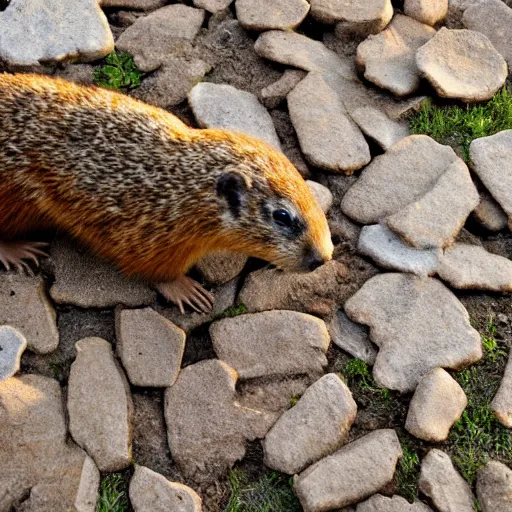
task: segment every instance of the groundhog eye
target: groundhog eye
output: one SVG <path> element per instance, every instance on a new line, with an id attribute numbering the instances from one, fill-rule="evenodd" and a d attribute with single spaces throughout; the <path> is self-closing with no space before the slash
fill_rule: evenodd
<path id="1" fill-rule="evenodd" d="M 279 225 L 286 227 L 292 227 L 292 219 L 290 213 L 287 211 L 282 209 L 278 209 L 273 212 L 273 218 L 275 222 Z"/>

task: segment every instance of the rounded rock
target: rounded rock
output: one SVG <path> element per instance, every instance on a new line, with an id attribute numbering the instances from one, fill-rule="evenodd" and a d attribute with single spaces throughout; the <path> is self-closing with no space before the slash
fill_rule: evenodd
<path id="1" fill-rule="evenodd" d="M 310 6 L 306 0 L 236 0 L 235 7 L 238 20 L 243 27 L 249 30 L 256 30 L 261 31 L 277 29 L 284 30 L 293 30 L 301 23 L 309 12 Z"/>
<path id="2" fill-rule="evenodd" d="M 9 326 L 0 326 L 0 381 L 7 379 L 16 373 L 19 369 L 21 356 L 27 346 L 27 342 L 23 335 L 13 328 Z"/>
<path id="3" fill-rule="evenodd" d="M 441 21 L 447 16 L 449 0 L 405 0 L 404 5 L 404 13 L 422 23 L 433 26 L 440 21 Z"/>

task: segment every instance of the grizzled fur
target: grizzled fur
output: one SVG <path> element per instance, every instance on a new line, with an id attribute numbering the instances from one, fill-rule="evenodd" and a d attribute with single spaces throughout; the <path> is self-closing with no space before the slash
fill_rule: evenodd
<path id="1" fill-rule="evenodd" d="M 110 260 L 127 274 L 137 274 L 154 281 L 168 281 L 182 275 L 203 255 L 216 250 L 241 252 L 265 259 L 284 268 L 303 268 L 306 255 L 312 252 L 324 261 L 331 258 L 332 246 L 326 220 L 301 176 L 284 156 L 261 141 L 227 131 L 191 129 L 171 114 L 112 91 L 78 85 L 41 76 L 0 74 L 0 237 L 10 239 L 22 237 L 34 229 L 54 227 L 73 236 L 101 256 Z M 286 231 L 272 223 L 272 211 L 282 207 L 293 213 L 294 229 Z"/>

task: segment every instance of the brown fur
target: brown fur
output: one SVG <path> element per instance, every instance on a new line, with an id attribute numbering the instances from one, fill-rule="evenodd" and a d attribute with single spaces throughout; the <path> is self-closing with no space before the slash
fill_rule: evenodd
<path id="1" fill-rule="evenodd" d="M 0 238 L 17 238 L 34 229 L 54 227 L 70 234 L 101 256 L 110 260 L 127 274 L 138 274 L 154 281 L 167 281 L 184 274 L 200 257 L 214 250 L 231 250 L 262 258 L 287 268 L 300 268 L 301 256 L 306 247 L 313 248 L 323 259 L 330 259 L 332 248 L 326 220 L 301 176 L 283 155 L 259 140 L 222 130 L 199 130 L 189 128 L 173 115 L 120 94 L 99 88 L 78 86 L 68 82 L 35 75 L 0 75 Z M 300 240 L 289 240 L 262 219 L 262 201 L 288 201 L 300 215 L 307 227 Z M 247 200 L 240 218 L 230 218 L 225 205 L 215 192 L 217 180 L 226 172 L 236 172 L 244 178 L 249 188 Z"/>

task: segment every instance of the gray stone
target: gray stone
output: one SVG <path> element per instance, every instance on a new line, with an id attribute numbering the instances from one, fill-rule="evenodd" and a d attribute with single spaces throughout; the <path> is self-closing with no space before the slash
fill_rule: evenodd
<path id="1" fill-rule="evenodd" d="M 154 73 L 143 80 L 140 86 L 133 90 L 131 95 L 147 103 L 163 108 L 168 108 L 177 105 L 187 98 L 189 92 L 211 69 L 210 65 L 199 59 L 189 59 L 177 57 L 170 57 L 165 60 L 161 68 Z"/>
<path id="2" fill-rule="evenodd" d="M 10 326 L 2 325 L 0 328 L 0 382 L 14 375 L 19 369 L 21 356 L 27 345 L 27 341 L 20 332 Z"/>
<path id="3" fill-rule="evenodd" d="M 490 461 L 480 470 L 477 475 L 476 489 L 478 500 L 483 512 L 512 512 L 512 470 L 505 465 L 497 461 Z"/>
<path id="4" fill-rule="evenodd" d="M 134 57 L 134 61 L 142 71 L 149 72 L 159 68 L 181 42 L 186 41 L 193 41 L 202 25 L 205 13 L 202 9 L 197 9 L 180 4 L 173 4 L 161 8 L 144 17 L 140 18 L 123 32 L 116 42 L 117 50 L 130 52 Z"/>
<path id="5" fill-rule="evenodd" d="M 344 106 L 335 90 L 331 88 L 320 73 L 311 73 L 299 83 L 287 97 L 291 120 L 297 134 L 302 151 L 307 159 L 311 164 L 327 170 L 349 174 L 369 163 L 371 159 L 370 151 L 367 142 L 358 127 L 348 116 Z"/>
<path id="6" fill-rule="evenodd" d="M 211 324 L 210 333 L 214 349 L 218 357 L 234 368 L 242 379 L 247 379 L 275 375 L 285 375 L 305 373 L 322 373 L 323 367 L 327 365 L 325 354 L 331 341 L 324 322 L 317 318 L 300 312 L 275 310 L 223 319 Z"/>
<path id="7" fill-rule="evenodd" d="M 234 0 L 193 0 L 194 6 L 200 8 L 204 9 L 214 14 L 223 11 L 229 7 Z"/>
<path id="8" fill-rule="evenodd" d="M 202 508 L 202 501 L 198 494 L 191 488 L 180 483 L 169 481 L 162 475 L 144 466 L 137 465 L 130 481 L 129 492 L 130 500 L 135 512 L 201 512 Z"/>
<path id="9" fill-rule="evenodd" d="M 445 247 L 453 243 L 456 237 L 464 225 L 467 218 L 471 212 L 479 203 L 479 195 L 475 186 L 472 181 L 467 167 L 461 159 L 456 159 L 446 170 L 432 187 L 423 197 L 419 198 L 390 216 L 385 221 L 388 227 L 396 233 L 410 245 L 422 249 Z"/>
<path id="10" fill-rule="evenodd" d="M 278 29 L 279 30 L 292 30 L 302 23 L 309 11 L 310 7 L 309 3 L 305 0 L 236 0 L 235 4 L 237 19 L 243 27 L 249 30 L 256 30 L 261 31 Z"/>
<path id="11" fill-rule="evenodd" d="M 263 437 L 275 420 L 275 416 L 241 406 L 238 402 L 235 387 L 237 379 L 236 371 L 220 360 L 206 360 L 186 367 L 182 370 L 175 384 L 165 392 L 165 417 L 167 425 L 169 447 L 174 459 L 185 476 L 197 481 L 222 475 L 238 460 L 242 459 L 246 450 L 245 443 Z"/>
<path id="12" fill-rule="evenodd" d="M 479 32 L 468 30 L 450 30 L 444 27 L 439 30 L 435 36 L 418 50 L 416 54 L 416 63 L 421 73 L 432 85 L 440 97 L 456 99 L 466 102 L 475 102 L 489 100 L 505 83 L 508 73 L 507 65 L 504 59 L 495 49 L 487 37 Z"/>
<path id="13" fill-rule="evenodd" d="M 506 60 L 510 68 L 512 68 L 512 41 L 510 34 L 512 27 L 512 9 L 503 2 L 499 0 L 482 0 L 484 1 L 471 2 L 465 10 L 462 19 L 464 26 L 468 28 L 482 33 L 487 36 L 495 48 Z"/>
<path id="14" fill-rule="evenodd" d="M 486 190 L 482 190 L 480 193 L 481 200 L 479 204 L 472 213 L 474 217 L 482 226 L 490 231 L 500 231 L 508 227 L 508 219 L 507 215 L 501 207 Z"/>
<path id="15" fill-rule="evenodd" d="M 259 36 L 254 46 L 255 50 L 261 57 L 286 65 L 309 71 L 328 72 L 332 72 L 350 79 L 355 78 L 355 71 L 352 63 L 347 59 L 345 60 L 334 52 L 328 49 L 320 42 L 294 32 L 287 32 L 276 30 L 274 31 L 267 31 Z"/>
<path id="16" fill-rule="evenodd" d="M 375 224 L 420 198 L 433 188 L 439 179 L 446 171 L 449 165 L 459 160 L 452 148 L 439 144 L 429 137 L 424 135 L 413 135 L 400 141 L 384 154 L 377 157 L 364 169 L 358 181 L 346 193 L 341 203 L 341 208 L 344 213 L 359 223 L 368 224 Z"/>
<path id="17" fill-rule="evenodd" d="M 247 261 L 247 256 L 242 254 L 225 252 L 215 252 L 204 257 L 196 263 L 196 267 L 207 282 L 216 285 L 220 285 L 224 284 L 238 276 L 244 268 Z"/>
<path id="18" fill-rule="evenodd" d="M 95 257 L 83 249 L 73 245 L 68 241 L 60 240 L 52 244 L 50 255 L 55 267 L 55 281 L 50 290 L 50 297 L 59 304 L 70 304 L 84 308 L 106 308 L 121 304 L 129 307 L 133 307 L 150 304 L 156 300 L 156 292 L 152 290 L 143 282 L 133 278 L 128 278 L 121 274 L 110 264 Z"/>
<path id="19" fill-rule="evenodd" d="M 127 373 L 129 379 L 132 385 L 146 387 L 168 387 L 174 384 L 180 370 L 185 344 L 185 332 L 152 309 L 147 307 L 146 309 L 124 310 L 116 312 L 116 328 L 117 352 Z"/>
<path id="20" fill-rule="evenodd" d="M 271 116 L 254 95 L 248 92 L 237 89 L 229 85 L 204 82 L 194 86 L 189 95 L 189 103 L 199 126 L 206 128 L 219 128 L 233 130 L 262 140 L 280 150 L 280 144 Z"/>
<path id="21" fill-rule="evenodd" d="M 99 6 L 97 0 L 71 0 L 64 2 L 57 0 L 17 0 L 0 13 L 0 24 L 3 28 L 0 34 L 0 59 L 5 61 L 13 69 L 39 65 L 44 63 L 70 60 L 86 62 L 99 59 L 110 53 L 114 48 L 114 41 L 106 18 Z"/>
<path id="22" fill-rule="evenodd" d="M 94 73 L 95 67 L 91 64 L 71 64 L 61 69 L 56 70 L 53 76 L 69 81 L 77 83 L 83 85 L 92 85 L 94 82 Z"/>
<path id="23" fill-rule="evenodd" d="M 272 109 L 277 107 L 285 100 L 287 96 L 301 80 L 305 78 L 306 74 L 304 71 L 295 69 L 286 69 L 280 79 L 261 90 L 260 95 L 260 100 L 267 108 Z"/>
<path id="24" fill-rule="evenodd" d="M 507 214 L 509 227 L 512 228 L 512 130 L 506 130 L 488 137 L 484 137 L 474 140 L 470 145 L 470 158 L 472 168 L 482 181 L 487 189 Z"/>
<path id="25" fill-rule="evenodd" d="M 328 188 L 315 181 L 308 180 L 306 181 L 313 195 L 319 204 L 321 208 L 324 213 L 328 213 L 332 205 L 333 201 L 333 196 Z"/>
<path id="26" fill-rule="evenodd" d="M 376 35 L 370 36 L 357 47 L 356 64 L 363 69 L 365 78 L 380 87 L 386 89 L 399 96 L 403 96 L 413 93 L 418 87 L 420 83 L 420 76 L 415 59 L 416 51 L 431 39 L 436 32 L 433 28 L 419 22 L 409 17 L 397 14 L 387 28 L 382 32 Z"/>
<path id="27" fill-rule="evenodd" d="M 147 11 L 156 9 L 163 6 L 167 3 L 167 0 L 100 0 L 101 7 L 106 7 L 121 8 L 125 9 Z"/>
<path id="28" fill-rule="evenodd" d="M 68 439 L 61 389 L 57 381 L 38 375 L 24 375 L 19 378 L 11 378 L 0 382 L 0 449 L 0 510 L 9 511 L 22 501 L 23 512 L 59 512 L 64 511 L 95 512 L 100 478 L 99 472 L 94 463 L 81 449 Z"/>
<path id="29" fill-rule="evenodd" d="M 365 283 L 361 289 L 345 303 L 345 311 L 352 320 L 369 326 L 371 340 L 380 348 L 373 371 L 373 376 L 379 386 L 405 392 L 414 390 L 421 377 L 436 367 L 460 369 L 481 359 L 482 355 L 482 347 L 479 333 L 471 327 L 467 311 L 452 293 L 440 282 L 432 278 L 421 278 L 408 274 L 389 273 L 375 276 Z M 448 325 L 446 318 L 451 319 Z"/>
<path id="30" fill-rule="evenodd" d="M 512 428 L 512 353 L 511 351 L 500 386 L 491 404 L 493 412 L 498 420 L 504 425 L 509 428 Z"/>
<path id="31" fill-rule="evenodd" d="M 445 19 L 448 13 L 448 8 L 449 0 L 405 0 L 404 5 L 404 13 L 408 16 L 422 23 L 433 26 L 437 23 Z"/>
<path id="32" fill-rule="evenodd" d="M 400 496 L 386 497 L 379 494 L 376 494 L 366 501 L 357 506 L 357 512 L 433 512 L 428 506 L 421 502 L 415 501 L 411 504 L 404 498 Z"/>
<path id="33" fill-rule="evenodd" d="M 33 277 L 12 273 L 2 273 L 0 277 L 0 325 L 7 324 L 20 331 L 27 341 L 27 345 L 30 350 L 42 354 L 47 354 L 57 349 L 59 342 L 59 334 L 57 328 L 55 311 L 47 295 L 45 283 L 41 276 Z"/>
<path id="34" fill-rule="evenodd" d="M 462 388 L 443 368 L 435 368 L 425 375 L 419 382 L 409 406 L 405 427 L 408 432 L 418 438 L 432 442 L 441 442 L 447 439 L 451 427 L 461 416 L 467 404 L 467 398 Z"/>
<path id="35" fill-rule="evenodd" d="M 439 512 L 474 512 L 474 497 L 468 484 L 455 469 L 449 456 L 440 450 L 436 449 L 431 449 L 422 461 L 419 483 L 419 487 L 420 491 L 431 499 L 434 505 Z"/>
<path id="36" fill-rule="evenodd" d="M 409 127 L 407 122 L 399 122 L 391 120 L 385 113 L 373 107 L 361 107 L 351 112 L 350 116 L 363 132 L 367 136 L 376 142 L 379 146 L 385 150 L 389 149 L 397 142 L 410 135 Z"/>
<path id="37" fill-rule="evenodd" d="M 303 507 L 306 512 L 320 512 L 344 507 L 356 503 L 377 492 L 392 481 L 398 459 L 402 456 L 401 446 L 395 431 L 390 429 L 384 429 L 375 431 L 345 446 L 338 451 L 311 466 L 295 478 L 294 489 Z"/>
<path id="38" fill-rule="evenodd" d="M 364 326 L 351 321 L 342 310 L 338 310 L 328 325 L 329 332 L 332 342 L 355 358 L 360 359 L 373 366 L 376 358 L 377 351 L 369 338 L 368 328 Z"/>
<path id="39" fill-rule="evenodd" d="M 346 441 L 348 433 L 357 413 L 357 406 L 349 389 L 336 374 L 330 373 L 321 378 L 308 388 L 296 404 L 282 415 L 266 435 L 263 444 L 266 465 L 278 471 L 292 475 L 298 473 L 306 467 L 340 448 Z"/>
<path id="40" fill-rule="evenodd" d="M 85 338 L 76 343 L 77 357 L 71 366 L 69 378 L 67 404 L 69 416 L 69 430 L 75 442 L 85 449 L 94 460 L 101 471 L 109 472 L 118 471 L 129 466 L 131 459 L 132 429 L 131 425 L 133 409 L 129 387 L 125 377 L 115 361 L 110 343 L 99 338 Z"/>

